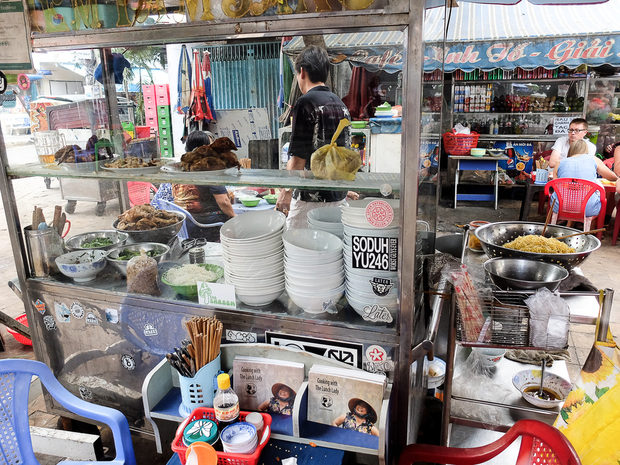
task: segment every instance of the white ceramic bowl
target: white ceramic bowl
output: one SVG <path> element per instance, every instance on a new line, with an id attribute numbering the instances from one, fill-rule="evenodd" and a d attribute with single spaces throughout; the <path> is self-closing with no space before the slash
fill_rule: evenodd
<path id="1" fill-rule="evenodd" d="M 288 256 L 302 256 L 322 254 L 328 254 L 340 251 L 342 248 L 342 240 L 334 235 L 321 230 L 305 229 L 289 229 L 283 235 L 284 246 Z"/>
<path id="2" fill-rule="evenodd" d="M 476 357 L 482 367 L 489 368 L 494 366 L 498 364 L 502 359 L 507 349 L 487 348 L 472 348 L 472 355 Z"/>
<path id="3" fill-rule="evenodd" d="M 294 303 L 308 313 L 322 313 L 326 311 L 326 307 L 331 303 L 336 304 L 340 299 L 344 293 L 344 284 L 339 287 L 331 290 L 317 290 L 313 293 L 309 293 L 296 291 L 288 287 L 286 289 L 289 296 Z"/>
<path id="4" fill-rule="evenodd" d="M 311 283 L 285 275 L 285 282 L 287 286 L 300 293 L 306 293 L 321 292 L 325 290 L 329 290 L 336 289 L 344 285 L 344 275 L 340 276 L 336 275 L 319 282 L 314 281 Z"/>
<path id="5" fill-rule="evenodd" d="M 227 244 L 223 244 L 222 251 L 222 255 L 228 255 L 240 257 L 261 257 L 268 256 L 277 252 L 283 250 L 283 245 L 281 240 L 272 242 L 256 244 L 254 247 L 241 247 L 231 246 Z"/>
<path id="6" fill-rule="evenodd" d="M 343 230 L 344 240 L 348 239 L 352 236 L 359 236 L 382 237 L 398 237 L 399 231 L 399 227 L 391 228 L 364 228 L 356 227 L 345 225 Z"/>
<path id="7" fill-rule="evenodd" d="M 248 454 L 253 453 L 256 448 L 258 442 L 257 433 L 255 426 L 246 422 L 238 422 L 225 427 L 220 434 L 220 440 L 225 452 L 231 453 Z"/>
<path id="8" fill-rule="evenodd" d="M 396 319 L 396 315 L 398 311 L 398 304 L 392 305 L 385 305 L 380 302 L 376 304 L 372 304 L 366 300 L 362 300 L 358 299 L 355 295 L 350 294 L 345 291 L 346 298 L 350 306 L 361 316 L 365 315 L 367 309 L 371 309 L 374 305 L 378 305 L 387 308 L 393 320 Z M 378 323 L 382 323 L 380 320 Z"/>
<path id="9" fill-rule="evenodd" d="M 391 271 L 369 270 L 362 269 L 358 268 L 353 268 L 351 262 L 347 263 L 346 256 L 345 259 L 345 274 L 351 279 L 367 279 L 370 277 L 379 277 L 383 278 L 390 279 L 396 283 L 398 278 L 398 273 Z"/>
<path id="10" fill-rule="evenodd" d="M 249 239 L 240 240 L 234 239 L 227 239 L 220 235 L 220 241 L 223 247 L 231 249 L 250 251 L 263 248 L 271 248 L 277 243 L 281 243 L 281 238 L 283 230 L 277 230 L 279 231 L 272 232 L 265 236 L 255 240 Z"/>
<path id="11" fill-rule="evenodd" d="M 277 287 L 278 286 L 285 281 L 285 277 L 284 273 L 279 274 L 271 277 L 265 278 L 256 277 L 256 278 L 239 277 L 225 273 L 225 278 L 226 282 L 234 285 L 249 289 L 254 288 L 258 289 L 263 288 Z"/>
<path id="12" fill-rule="evenodd" d="M 444 382 L 446 369 L 446 362 L 436 357 L 431 361 L 429 362 L 427 356 L 424 359 L 424 373 L 428 378 L 427 389 L 433 389 L 438 387 Z M 417 360 L 412 363 L 411 368 L 412 375 L 415 375 L 417 368 Z"/>
<path id="13" fill-rule="evenodd" d="M 356 212 L 361 213 L 365 215 L 365 211 L 367 206 L 373 201 L 378 200 L 383 200 L 391 205 L 393 209 L 397 209 L 400 205 L 400 201 L 397 199 L 386 199 L 380 198 L 369 197 L 359 200 L 353 200 L 347 201 L 347 205 L 341 207 L 343 212 Z"/>
<path id="14" fill-rule="evenodd" d="M 354 294 L 361 296 L 368 296 L 387 297 L 394 298 L 398 296 L 398 288 L 397 283 L 394 279 L 389 283 L 383 282 L 379 279 L 373 281 L 373 277 L 368 277 L 365 279 L 361 279 L 347 275 L 347 289 Z"/>
<path id="15" fill-rule="evenodd" d="M 310 210 L 307 214 L 308 222 L 312 222 L 318 225 L 341 225 L 342 209 L 339 207 L 325 207 L 321 208 L 317 208 Z"/>
<path id="16" fill-rule="evenodd" d="M 284 269 L 282 266 L 259 268 L 253 268 L 242 270 L 232 269 L 224 265 L 225 275 L 238 280 L 248 280 L 257 279 L 264 280 L 274 278 L 284 274 Z"/>
<path id="17" fill-rule="evenodd" d="M 274 290 L 262 290 L 258 288 L 245 289 L 236 287 L 236 295 L 238 300 L 249 306 L 264 306 L 271 303 L 275 300 L 284 292 L 285 288 L 284 283 L 279 287 Z"/>
<path id="18" fill-rule="evenodd" d="M 284 260 L 287 263 L 298 266 L 307 266 L 326 265 L 343 260 L 342 251 L 324 252 L 320 254 L 297 255 L 291 256 L 285 248 Z"/>
<path id="19" fill-rule="evenodd" d="M 232 242 L 255 242 L 259 239 L 262 239 L 278 233 L 283 230 L 286 220 L 284 214 L 275 210 L 265 210 L 263 211 L 251 211 L 234 217 L 229 220 L 221 227 L 220 234 L 224 241 L 229 240 Z"/>
<path id="20" fill-rule="evenodd" d="M 95 249 L 93 250 L 79 250 L 61 255 L 54 260 L 60 272 L 66 276 L 71 278 L 76 282 L 87 282 L 93 280 L 99 272 L 103 270 L 107 263 L 106 259 L 107 251 Z"/>
<path id="21" fill-rule="evenodd" d="M 553 400 L 544 400 L 535 395 L 537 390 L 540 385 L 541 369 L 530 369 L 518 372 L 513 376 L 512 383 L 526 401 L 538 407 L 545 408 L 553 408 L 562 404 L 572 388 L 572 384 L 565 379 L 555 374 L 546 371 L 544 376 L 543 387 L 547 389 L 558 397 Z"/>
<path id="22" fill-rule="evenodd" d="M 224 262 L 236 267 L 242 268 L 247 267 L 259 265 L 268 265 L 278 263 L 282 263 L 284 259 L 284 253 L 281 251 L 276 251 L 272 254 L 267 256 L 261 257 L 240 257 L 233 255 L 224 255 L 223 258 Z"/>
<path id="23" fill-rule="evenodd" d="M 284 265 L 286 271 L 295 274 L 306 277 L 311 276 L 329 275 L 340 272 L 344 270 L 342 259 L 328 264 L 310 265 L 299 264 L 285 260 Z"/>

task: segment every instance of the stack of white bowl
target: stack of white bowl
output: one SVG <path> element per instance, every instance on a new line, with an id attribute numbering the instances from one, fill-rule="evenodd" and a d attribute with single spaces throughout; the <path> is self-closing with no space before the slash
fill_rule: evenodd
<path id="1" fill-rule="evenodd" d="M 236 295 L 239 301 L 251 306 L 261 306 L 269 304 L 282 294 L 284 290 L 284 274 L 282 234 L 286 219 L 281 212 L 273 210 L 248 212 L 228 220 L 222 227 L 220 235 L 226 282 L 235 286 Z"/>
<path id="2" fill-rule="evenodd" d="M 340 207 L 319 207 L 309 211 L 307 215 L 308 225 L 310 229 L 321 230 L 328 232 L 337 236 L 342 239 L 343 235 L 343 225 L 341 220 L 342 216 L 342 211 Z"/>
<path id="3" fill-rule="evenodd" d="M 284 252 L 284 264 L 287 292 L 292 301 L 308 313 L 322 313 L 333 309 L 344 293 L 344 276 L 341 239 L 334 235 L 325 231 L 309 229 L 289 229 L 283 234 Z"/>
<path id="4" fill-rule="evenodd" d="M 346 297 L 350 306 L 360 315 L 372 319 L 377 309 L 386 308 L 394 318 L 398 311 L 398 272 L 389 270 L 353 268 L 353 257 L 352 236 L 362 236 L 368 238 L 398 238 L 400 213 L 398 200 L 388 199 L 380 199 L 390 204 L 393 211 L 393 220 L 385 228 L 378 228 L 369 223 L 366 217 L 366 207 L 376 198 L 368 198 L 357 201 L 350 201 L 347 206 L 342 206 L 343 240 L 343 248 L 346 283 Z"/>
<path id="5" fill-rule="evenodd" d="M 220 434 L 220 438 L 224 452 L 236 454 L 252 454 L 256 450 L 258 443 L 258 438 L 255 426 L 246 422 L 238 422 L 225 427 Z"/>

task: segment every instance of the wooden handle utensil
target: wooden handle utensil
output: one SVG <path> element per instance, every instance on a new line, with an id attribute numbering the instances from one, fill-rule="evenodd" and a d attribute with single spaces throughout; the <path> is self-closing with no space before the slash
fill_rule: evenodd
<path id="1" fill-rule="evenodd" d="M 598 229 L 580 232 L 569 235 L 557 237 L 554 239 L 560 240 L 569 238 L 582 235 L 596 233 L 607 230 L 605 229 L 607 228 L 598 228 Z"/>

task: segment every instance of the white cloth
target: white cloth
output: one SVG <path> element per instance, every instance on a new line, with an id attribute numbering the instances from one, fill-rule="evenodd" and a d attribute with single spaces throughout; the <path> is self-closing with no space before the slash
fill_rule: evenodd
<path id="1" fill-rule="evenodd" d="M 291 199 L 290 210 L 287 217 L 286 224 L 286 229 L 293 229 L 308 228 L 307 215 L 308 212 L 316 208 L 320 208 L 338 206 L 346 204 L 346 199 L 334 202 L 308 202 L 293 198 Z"/>
<path id="2" fill-rule="evenodd" d="M 568 135 L 562 136 L 557 139 L 552 148 L 552 150 L 555 150 L 559 152 L 561 159 L 566 159 L 570 146 Z M 595 157 L 596 151 L 596 145 L 585 139 L 584 140 L 588 148 L 588 154 Z"/>

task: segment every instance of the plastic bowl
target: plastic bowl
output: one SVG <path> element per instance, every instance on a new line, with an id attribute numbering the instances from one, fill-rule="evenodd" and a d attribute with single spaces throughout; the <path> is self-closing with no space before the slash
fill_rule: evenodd
<path id="1" fill-rule="evenodd" d="M 263 199 L 264 199 L 270 204 L 276 204 L 278 197 L 278 195 L 274 194 L 265 194 L 267 195 L 263 195 Z"/>
<path id="2" fill-rule="evenodd" d="M 236 216 L 229 220 L 221 227 L 220 233 L 222 240 L 222 244 L 226 242 L 230 245 L 238 243 L 256 243 L 256 241 L 268 238 L 280 234 L 286 222 L 286 218 L 284 214 L 278 211 L 272 210 L 264 211 L 252 211 Z"/>
<path id="3" fill-rule="evenodd" d="M 161 279 L 162 283 L 167 285 L 174 289 L 176 293 L 182 296 L 189 298 L 196 298 L 198 293 L 197 284 L 185 285 L 175 285 L 170 283 L 169 279 L 168 274 L 171 271 L 169 270 L 162 275 Z M 197 265 L 215 273 L 215 277 L 207 282 L 215 282 L 221 278 L 224 274 L 224 270 L 221 266 L 205 263 L 197 264 Z M 179 268 L 179 266 L 174 268 Z"/>
<path id="4" fill-rule="evenodd" d="M 123 244 L 128 240 L 129 236 L 127 233 L 113 230 L 102 230 L 100 231 L 96 231 L 75 235 L 65 241 L 66 248 L 71 251 L 82 250 L 109 250 Z M 98 238 L 106 238 L 112 241 L 112 244 L 106 246 L 96 247 L 83 247 L 82 244 L 89 241 Z"/>
<path id="5" fill-rule="evenodd" d="M 249 197 L 240 197 L 240 200 L 243 205 L 247 207 L 254 207 L 258 205 L 261 199 L 258 197 L 251 197 L 247 196 Z"/>
<path id="6" fill-rule="evenodd" d="M 552 373 L 546 372 L 544 376 L 543 388 L 547 389 L 557 397 L 555 400 L 547 400 L 539 398 L 535 393 L 540 385 L 541 369 L 530 369 L 521 371 L 514 375 L 512 382 L 515 387 L 526 401 L 538 407 L 549 409 L 557 407 L 563 403 L 572 388 L 572 384 L 564 378 Z"/>
<path id="7" fill-rule="evenodd" d="M 124 250 L 135 251 L 139 251 L 143 250 L 147 252 L 154 250 L 155 255 L 151 257 L 158 263 L 168 258 L 168 256 L 170 249 L 166 244 L 156 243 L 150 243 L 141 243 L 117 246 L 109 251 L 107 257 L 107 261 L 121 273 L 126 277 L 127 273 L 126 267 L 129 260 L 124 260 L 117 258 Z"/>
<path id="8" fill-rule="evenodd" d="M 471 156 L 478 157 L 483 157 L 486 153 L 486 149 L 482 148 L 472 148 L 470 151 Z"/>
<path id="9" fill-rule="evenodd" d="M 105 268 L 106 262 L 107 251 L 100 250 L 80 250 L 67 253 L 60 256 L 55 259 L 56 265 L 61 273 L 77 282 L 87 282 L 93 280 L 99 272 Z"/>

